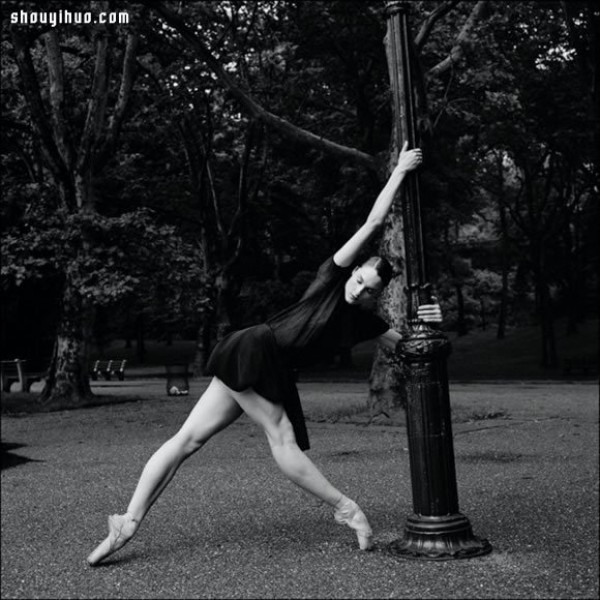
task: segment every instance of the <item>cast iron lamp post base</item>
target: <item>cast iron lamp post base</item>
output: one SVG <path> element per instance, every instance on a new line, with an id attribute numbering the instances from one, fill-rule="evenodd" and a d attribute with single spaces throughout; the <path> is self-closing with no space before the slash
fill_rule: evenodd
<path id="1" fill-rule="evenodd" d="M 459 512 L 450 411 L 450 405 L 446 362 L 452 348 L 445 335 L 418 321 L 411 321 L 397 349 L 404 375 L 406 395 L 406 413 L 414 514 L 407 518 L 404 529 L 404 538 L 391 543 L 388 548 L 390 552 L 406 558 L 442 560 L 469 558 L 490 553 L 493 547 L 488 541 L 474 536 L 469 519 Z"/>
<path id="2" fill-rule="evenodd" d="M 388 547 L 389 551 L 404 558 L 421 560 L 425 559 L 438 561 L 465 558 L 471 558 L 487 554 L 492 551 L 492 546 L 488 541 L 474 536 L 469 520 L 463 515 L 459 513 L 454 515 L 444 516 L 425 516 L 413 514 L 407 518 L 404 531 L 404 538 L 391 542 Z"/>

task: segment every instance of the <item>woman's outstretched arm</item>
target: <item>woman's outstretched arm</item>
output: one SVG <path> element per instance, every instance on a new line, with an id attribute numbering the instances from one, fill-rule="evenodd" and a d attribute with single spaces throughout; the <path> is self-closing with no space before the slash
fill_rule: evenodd
<path id="1" fill-rule="evenodd" d="M 405 143 L 401 151 L 398 162 L 383 189 L 378 196 L 365 222 L 349 240 L 334 254 L 334 261 L 338 266 L 346 267 L 352 264 L 365 244 L 383 224 L 399 188 L 407 173 L 416 168 L 422 162 L 422 153 L 420 149 L 407 150 L 408 143 Z"/>

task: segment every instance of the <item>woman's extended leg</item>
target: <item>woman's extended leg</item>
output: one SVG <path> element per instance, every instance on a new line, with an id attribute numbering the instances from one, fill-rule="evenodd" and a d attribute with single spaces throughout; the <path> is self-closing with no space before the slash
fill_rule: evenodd
<path id="1" fill-rule="evenodd" d="M 357 504 L 345 496 L 329 482 L 310 459 L 297 445 L 292 425 L 282 406 L 271 403 L 251 389 L 239 393 L 226 388 L 246 413 L 264 429 L 274 458 L 281 471 L 294 483 L 335 508 L 335 518 L 340 523 L 347 524 L 357 532 L 360 548 L 365 550 L 371 547 L 372 531 L 364 514 Z"/>
<path id="2" fill-rule="evenodd" d="M 90 565 L 94 565 L 123 546 L 134 534 L 150 508 L 168 484 L 183 461 L 199 449 L 215 434 L 226 427 L 242 414 L 242 410 L 224 385 L 214 378 L 207 389 L 201 397 L 176 435 L 163 444 L 148 461 L 142 473 L 125 515 L 112 515 L 109 519 L 109 535 L 92 553 L 87 559 Z"/>

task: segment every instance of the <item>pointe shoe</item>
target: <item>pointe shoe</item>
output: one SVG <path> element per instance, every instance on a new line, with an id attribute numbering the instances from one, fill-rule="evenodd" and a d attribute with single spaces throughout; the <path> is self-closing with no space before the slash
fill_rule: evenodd
<path id="1" fill-rule="evenodd" d="M 87 557 L 87 561 L 90 566 L 94 566 L 104 559 L 124 546 L 133 536 L 140 524 L 127 513 L 123 515 L 112 515 L 108 517 L 109 534 L 107 538 L 101 542 L 97 548 Z"/>
<path id="2" fill-rule="evenodd" d="M 372 530 L 368 522 L 366 517 L 358 505 L 353 501 L 346 498 L 341 507 L 337 508 L 334 513 L 334 518 L 338 523 L 347 525 L 356 531 L 360 549 L 363 550 L 368 550 L 372 548 Z"/>

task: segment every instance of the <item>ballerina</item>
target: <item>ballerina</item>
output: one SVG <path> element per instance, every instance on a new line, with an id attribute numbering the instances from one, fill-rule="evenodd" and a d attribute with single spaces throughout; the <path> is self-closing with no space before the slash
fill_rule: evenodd
<path id="1" fill-rule="evenodd" d="M 364 513 L 358 505 L 329 482 L 305 453 L 310 445 L 292 368 L 314 364 L 344 343 L 346 347 L 374 337 L 393 350 L 402 336 L 372 311 L 375 298 L 390 281 L 393 274 L 390 264 L 382 257 L 373 257 L 352 268 L 360 252 L 382 225 L 393 203 L 395 195 L 408 172 L 417 168 L 422 161 L 421 149 L 408 150 L 405 143 L 397 164 L 363 224 L 348 241 L 321 265 L 314 280 L 299 301 L 261 324 L 231 333 L 216 345 L 207 364 L 207 373 L 214 377 L 177 433 L 157 450 L 147 463 L 125 513 L 109 516 L 109 535 L 87 558 L 92 567 L 124 546 L 135 534 L 144 518 L 183 462 L 202 447 L 213 436 L 245 413 L 264 430 L 277 466 L 294 483 L 332 507 L 336 521 L 355 530 L 360 550 L 372 548 L 372 530 Z M 441 313 L 438 303 L 419 306 L 418 317 L 426 322 L 440 323 Z"/>

